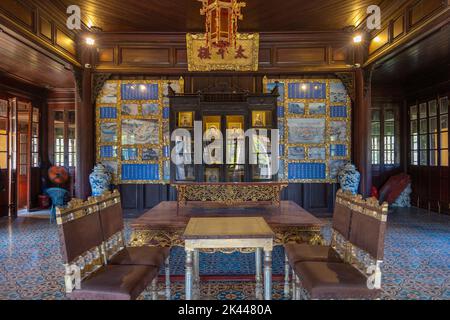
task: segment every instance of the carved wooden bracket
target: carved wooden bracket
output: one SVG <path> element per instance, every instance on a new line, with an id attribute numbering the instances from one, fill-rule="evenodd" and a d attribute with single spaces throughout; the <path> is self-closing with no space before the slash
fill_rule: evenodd
<path id="1" fill-rule="evenodd" d="M 340 72 L 335 75 L 341 80 L 345 87 L 352 101 L 355 102 L 356 95 L 355 84 L 355 74 L 352 72 Z"/>
<path id="2" fill-rule="evenodd" d="M 93 83 L 92 98 L 92 102 L 95 103 L 106 81 L 111 77 L 111 73 L 97 73 L 93 75 Z"/>
<path id="3" fill-rule="evenodd" d="M 364 80 L 364 96 L 367 96 L 368 93 L 370 88 L 371 88 L 373 72 L 374 70 L 374 65 L 371 65 L 363 70 Z"/>
<path id="4" fill-rule="evenodd" d="M 78 98 L 81 99 L 82 97 L 83 90 L 82 87 L 82 70 L 78 68 L 74 67 L 72 69 L 72 74 L 73 72 L 76 87 L 76 91 L 78 95 Z"/>

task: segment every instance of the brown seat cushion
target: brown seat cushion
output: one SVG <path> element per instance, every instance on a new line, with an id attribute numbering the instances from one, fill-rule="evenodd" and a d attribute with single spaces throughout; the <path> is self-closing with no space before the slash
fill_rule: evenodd
<path id="1" fill-rule="evenodd" d="M 297 244 L 293 243 L 291 244 L 287 244 L 284 246 L 286 255 L 287 255 L 291 267 L 294 267 L 296 263 L 301 262 L 311 261 L 334 262 L 342 262 L 342 260 L 334 249 L 329 246 L 310 245 L 304 244 Z"/>
<path id="2" fill-rule="evenodd" d="M 108 265 L 103 267 L 80 283 L 82 289 L 73 291 L 70 295 L 70 299 L 81 300 L 134 300 L 144 291 L 158 274 L 158 268 L 146 266 L 114 266 Z"/>
<path id="3" fill-rule="evenodd" d="M 170 249 L 168 248 L 156 247 L 127 247 L 119 252 L 108 262 L 112 265 L 134 265 L 153 266 L 159 268 L 163 265 L 166 259 L 169 255 Z"/>
<path id="4" fill-rule="evenodd" d="M 295 265 L 294 270 L 301 280 L 303 288 L 307 291 L 312 299 L 371 299 L 378 298 L 379 290 L 370 290 L 367 286 L 367 277 L 359 272 L 358 270 L 349 264 L 343 263 L 311 262 L 300 262 Z"/>

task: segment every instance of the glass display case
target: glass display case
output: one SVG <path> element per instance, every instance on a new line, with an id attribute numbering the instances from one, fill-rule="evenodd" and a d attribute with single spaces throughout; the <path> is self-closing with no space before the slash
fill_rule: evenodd
<path id="1" fill-rule="evenodd" d="M 171 148 L 171 155 L 175 154 L 176 162 L 172 161 L 171 182 L 237 182 L 270 181 L 277 180 L 271 169 L 271 129 L 277 129 L 277 95 L 269 94 L 215 93 L 205 93 L 177 95 L 170 97 L 171 117 L 171 132 L 178 129 L 176 134 L 172 135 Z M 197 158 L 202 157 L 195 165 L 195 148 L 203 148 L 197 154 Z M 202 124 L 195 125 L 196 120 Z M 203 132 L 195 132 L 194 127 L 198 130 Z M 201 139 L 200 143 L 194 139 Z"/>

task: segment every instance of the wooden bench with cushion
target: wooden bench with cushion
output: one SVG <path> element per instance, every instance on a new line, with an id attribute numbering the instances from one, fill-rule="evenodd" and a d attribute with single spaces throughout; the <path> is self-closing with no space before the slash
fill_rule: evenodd
<path id="1" fill-rule="evenodd" d="M 294 267 L 297 282 L 295 298 L 326 299 L 374 299 L 379 297 L 381 286 L 381 265 L 384 255 L 384 242 L 388 209 L 388 204 L 379 205 L 378 200 L 374 198 L 364 200 L 359 196 L 355 196 L 350 203 L 352 213 L 351 218 L 349 240 L 343 262 L 319 261 L 305 261 L 296 263 Z"/>
<path id="2" fill-rule="evenodd" d="M 152 298 L 156 297 L 156 287 L 159 268 L 155 266 L 131 265 L 107 265 L 104 247 L 103 235 L 100 218 L 99 206 L 95 199 L 90 199 L 85 202 L 78 199 L 73 199 L 66 208 L 57 208 L 57 218 L 62 256 L 65 264 L 65 283 L 67 296 L 72 299 L 81 300 L 134 300 L 152 283 Z"/>
<path id="3" fill-rule="evenodd" d="M 92 198 L 98 204 L 104 244 L 104 250 L 108 264 L 113 265 L 136 265 L 153 266 L 159 268 L 165 264 L 166 288 L 165 293 L 167 301 L 171 299 L 170 284 L 170 273 L 169 262 L 170 248 L 154 247 L 143 246 L 137 247 L 127 247 L 125 242 L 123 214 L 121 205 L 119 192 L 116 190 L 112 193 L 109 192 L 100 197 Z"/>
<path id="4" fill-rule="evenodd" d="M 291 243 L 284 245 L 286 258 L 285 265 L 285 295 L 289 295 L 289 277 L 290 271 L 292 268 L 292 295 L 295 300 L 296 288 L 296 276 L 294 270 L 295 265 L 300 262 L 311 261 L 338 262 L 342 262 L 347 249 L 347 244 L 349 240 L 350 232 L 350 227 L 352 212 L 350 208 L 353 196 L 350 192 L 346 192 L 339 190 L 336 196 L 336 202 L 333 216 L 331 244 L 329 246 L 321 245 L 314 245 Z"/>

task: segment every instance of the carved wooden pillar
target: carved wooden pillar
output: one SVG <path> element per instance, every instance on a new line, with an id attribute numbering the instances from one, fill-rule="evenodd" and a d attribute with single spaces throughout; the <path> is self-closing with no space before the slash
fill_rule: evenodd
<path id="1" fill-rule="evenodd" d="M 371 104 L 371 85 L 373 66 L 369 66 L 365 68 L 357 67 L 355 71 L 355 91 L 354 108 L 353 156 L 355 164 L 361 174 L 360 193 L 364 196 L 370 196 L 372 187 L 372 168 L 370 144 L 370 126 L 371 112 L 370 108 Z M 359 66 L 363 65 L 367 58 L 368 52 L 368 42 L 367 40 L 355 48 L 355 61 Z"/>
<path id="2" fill-rule="evenodd" d="M 89 181 L 89 176 L 95 163 L 95 118 L 94 116 L 95 110 L 92 99 L 92 65 L 93 49 L 88 47 L 81 48 L 80 58 L 82 65 L 82 69 L 75 71 L 75 75 L 77 84 L 76 115 L 77 157 L 76 178 L 75 184 L 76 188 L 76 197 L 85 199 L 92 194 Z"/>
<path id="3" fill-rule="evenodd" d="M 372 67 L 366 68 L 357 68 L 355 72 L 355 92 L 354 115 L 354 133 L 353 137 L 354 145 L 354 153 L 353 153 L 355 165 L 361 174 L 360 193 L 364 196 L 370 196 L 371 192 L 372 180 L 371 151 L 370 130 L 371 108 L 371 87 Z M 362 65 L 364 61 L 367 50 L 367 46 L 363 45 L 357 48 L 356 53 L 356 62 Z"/>

